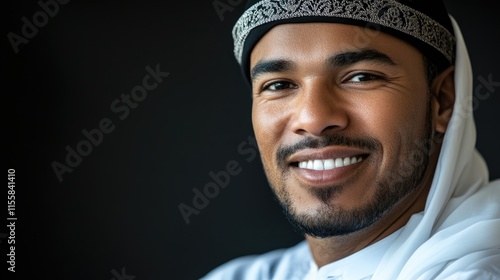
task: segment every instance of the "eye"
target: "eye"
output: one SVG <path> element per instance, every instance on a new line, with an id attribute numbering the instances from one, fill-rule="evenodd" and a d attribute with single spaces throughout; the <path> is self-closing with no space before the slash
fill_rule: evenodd
<path id="1" fill-rule="evenodd" d="M 264 85 L 263 87 L 263 91 L 269 90 L 270 91 L 278 91 L 283 90 L 296 88 L 296 86 L 290 82 L 284 81 L 277 81 Z"/>
<path id="2" fill-rule="evenodd" d="M 353 82 L 358 83 L 363 82 L 367 82 L 375 80 L 380 80 L 384 78 L 381 76 L 369 73 L 357 73 L 353 75 L 352 75 L 348 78 L 348 82 Z"/>

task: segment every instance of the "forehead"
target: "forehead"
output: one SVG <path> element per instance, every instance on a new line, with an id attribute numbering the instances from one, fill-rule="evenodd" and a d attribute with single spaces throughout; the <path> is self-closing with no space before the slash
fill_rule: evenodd
<path id="1" fill-rule="evenodd" d="M 269 59 L 282 59 L 291 60 L 298 63 L 311 63 L 316 61 L 323 63 L 327 58 L 336 53 L 368 49 L 373 49 L 386 54 L 398 64 L 412 63 L 411 60 L 421 58 L 421 54 L 416 48 L 404 41 L 395 37 L 379 31 L 351 25 L 335 23 L 293 23 L 289 24 L 283 24 L 276 26 L 264 35 L 252 50 L 250 58 L 250 65 L 251 69 L 258 61 Z"/>

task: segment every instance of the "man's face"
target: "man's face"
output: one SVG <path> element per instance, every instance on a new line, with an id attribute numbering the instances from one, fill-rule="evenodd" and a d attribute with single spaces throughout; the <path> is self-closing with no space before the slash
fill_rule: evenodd
<path id="1" fill-rule="evenodd" d="M 429 92 L 422 56 L 414 47 L 392 36 L 349 25 L 326 23 L 281 24 L 272 29 L 260 40 L 251 53 L 251 68 L 253 99 L 252 120 L 266 174 L 273 190 L 291 220 L 302 232 L 312 236 L 323 237 L 347 234 L 368 227 L 386 215 L 399 215 L 393 211 L 401 200 L 420 194 L 414 190 L 419 189 L 428 164 L 428 148 L 432 127 L 430 113 Z"/>

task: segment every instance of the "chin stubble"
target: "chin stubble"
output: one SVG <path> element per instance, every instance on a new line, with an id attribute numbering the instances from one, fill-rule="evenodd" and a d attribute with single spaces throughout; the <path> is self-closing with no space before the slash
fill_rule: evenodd
<path id="1" fill-rule="evenodd" d="M 309 139 L 294 147 L 282 149 L 278 152 L 277 159 L 280 164 L 282 173 L 281 180 L 274 180 L 282 183 L 278 188 L 272 188 L 275 198 L 282 207 L 285 215 L 289 221 L 300 234 L 305 234 L 313 237 L 324 238 L 350 234 L 370 226 L 393 209 L 395 205 L 418 188 L 423 178 L 429 162 L 429 153 L 424 152 L 416 142 L 400 157 L 399 168 L 392 176 L 387 176 L 382 180 L 375 182 L 377 188 L 374 198 L 368 203 L 356 209 L 344 209 L 330 202 L 343 191 L 346 185 L 337 185 L 316 189 L 308 189 L 309 193 L 318 198 L 321 202 L 319 207 L 309 209 L 304 212 L 298 212 L 293 203 L 290 192 L 286 186 L 285 179 L 287 174 L 280 158 L 285 158 L 289 154 L 304 147 L 309 148 L 327 146 L 331 144 L 369 148 L 375 152 L 380 151 L 380 143 L 373 139 L 352 139 L 345 137 L 334 137 L 317 141 Z M 431 142 L 430 109 L 429 109 L 422 143 Z M 402 169 L 403 163 L 411 161 L 416 156 L 421 159 L 419 164 L 415 164 L 410 173 L 405 173 Z M 268 170 L 265 171 L 269 175 Z"/>

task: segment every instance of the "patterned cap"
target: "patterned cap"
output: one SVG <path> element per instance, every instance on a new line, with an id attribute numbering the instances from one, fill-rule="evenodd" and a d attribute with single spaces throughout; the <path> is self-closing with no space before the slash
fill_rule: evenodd
<path id="1" fill-rule="evenodd" d="M 249 0 L 246 9 L 233 28 L 234 54 L 246 78 L 249 78 L 249 60 L 250 52 L 260 39 L 273 27 L 280 24 L 289 23 L 324 22 L 341 23 L 354 25 L 379 30 L 399 38 L 408 42 L 418 49 L 441 70 L 454 64 L 455 46 L 455 39 L 452 24 L 446 8 L 441 0 L 300 0 Z"/>

